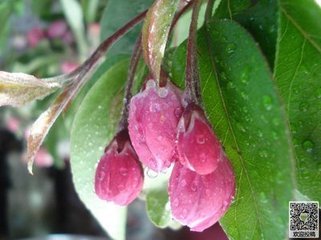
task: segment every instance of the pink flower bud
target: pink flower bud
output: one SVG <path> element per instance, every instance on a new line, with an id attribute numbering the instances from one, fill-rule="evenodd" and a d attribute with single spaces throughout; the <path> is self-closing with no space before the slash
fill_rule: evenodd
<path id="1" fill-rule="evenodd" d="M 79 64 L 74 62 L 66 61 L 65 61 L 61 63 L 60 68 L 62 73 L 65 74 L 69 73 L 76 69 L 78 66 L 79 68 Z"/>
<path id="2" fill-rule="evenodd" d="M 219 141 L 213 132 L 213 131 L 204 114 L 203 110 L 195 104 L 189 104 L 184 111 L 178 125 L 177 142 L 177 151 L 180 162 L 186 167 L 198 173 L 198 174 L 205 175 L 213 172 L 217 168 L 218 164 L 224 156 L 224 154 Z"/>
<path id="3" fill-rule="evenodd" d="M 29 32 L 28 30 L 27 36 L 27 40 L 29 45 L 34 48 L 35 47 L 39 44 L 40 41 L 44 38 L 44 34 L 43 30 L 37 27 L 32 28 Z"/>
<path id="4" fill-rule="evenodd" d="M 128 205 L 136 198 L 142 189 L 143 185 L 143 170 L 137 156 L 130 143 L 127 129 L 117 134 L 105 151 L 105 153 L 99 162 L 96 170 L 95 181 L 95 191 L 99 198 L 104 200 L 111 201 L 119 205 Z"/>
<path id="5" fill-rule="evenodd" d="M 181 95 L 180 90 L 170 83 L 169 83 L 164 87 L 157 87 L 154 80 L 149 80 L 146 85 L 146 89 L 131 99 L 128 123 L 129 121 L 129 132 L 132 143 L 138 155 L 141 162 L 154 171 L 158 172 L 168 167 L 173 162 L 175 153 L 176 128 L 182 111 L 180 100 Z"/>
<path id="6" fill-rule="evenodd" d="M 180 162 L 176 162 L 169 181 L 169 191 L 170 203 L 173 217 L 182 224 L 190 227 L 192 231 L 196 231 L 200 232 L 208 228 L 218 221 L 225 213 L 228 207 L 231 203 L 235 193 L 235 180 L 233 172 L 228 160 L 225 157 L 224 160 L 219 162 L 219 164 L 215 171 L 207 175 L 200 175 L 184 167 Z"/>
<path id="7" fill-rule="evenodd" d="M 47 30 L 47 34 L 49 38 L 60 38 L 64 35 L 68 28 L 66 22 L 62 20 L 57 20 L 50 24 Z"/>

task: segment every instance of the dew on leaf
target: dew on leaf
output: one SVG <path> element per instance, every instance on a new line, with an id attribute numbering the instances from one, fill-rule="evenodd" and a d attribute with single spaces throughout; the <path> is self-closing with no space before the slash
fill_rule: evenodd
<path id="1" fill-rule="evenodd" d="M 274 118 L 272 121 L 273 125 L 278 126 L 279 126 L 280 122 L 281 121 L 277 118 Z"/>
<path id="2" fill-rule="evenodd" d="M 264 108 L 268 111 L 270 111 L 272 108 L 272 98 L 270 96 L 266 95 L 264 96 L 263 97 L 263 102 Z"/>
<path id="3" fill-rule="evenodd" d="M 272 132 L 272 137 L 275 141 L 276 140 L 278 139 L 278 135 L 277 132 L 273 131 Z"/>
<path id="4" fill-rule="evenodd" d="M 236 48 L 236 44 L 234 43 L 229 43 L 228 45 L 227 43 L 226 51 L 229 55 L 233 54 L 235 52 Z"/>
<path id="5" fill-rule="evenodd" d="M 305 140 L 302 144 L 303 147 L 306 152 L 311 153 L 314 147 L 314 143 L 310 140 Z"/>
<path id="6" fill-rule="evenodd" d="M 227 88 L 232 89 L 234 89 L 235 88 L 235 84 L 234 83 L 230 81 L 230 82 L 227 83 Z"/>
<path id="7" fill-rule="evenodd" d="M 268 156 L 268 154 L 266 150 L 262 150 L 259 152 L 259 156 L 263 158 L 267 158 Z"/>
<path id="8" fill-rule="evenodd" d="M 309 107 L 309 104 L 305 102 L 303 102 L 299 105 L 299 109 L 303 112 L 307 112 Z"/>
<path id="9" fill-rule="evenodd" d="M 321 88 L 319 88 L 316 92 L 317 94 L 317 98 L 321 98 Z"/>
<path id="10" fill-rule="evenodd" d="M 248 95 L 244 92 L 241 92 L 241 97 L 246 100 L 248 99 Z"/>

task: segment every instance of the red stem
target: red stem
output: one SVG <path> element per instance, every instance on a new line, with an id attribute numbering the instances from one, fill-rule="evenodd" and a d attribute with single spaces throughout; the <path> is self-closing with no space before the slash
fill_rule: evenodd
<path id="1" fill-rule="evenodd" d="M 187 96 L 187 102 L 193 102 L 199 104 L 201 100 L 200 90 L 199 81 L 200 83 L 199 76 L 197 57 L 197 25 L 199 12 L 202 0 L 195 0 L 193 5 L 193 9 L 191 22 L 189 32 L 189 36 L 187 44 L 186 68 L 185 75 L 186 86 Z"/>
<path id="2" fill-rule="evenodd" d="M 128 120 L 129 108 L 130 100 L 132 96 L 132 88 L 136 72 L 141 55 L 142 51 L 141 42 L 141 35 L 140 35 L 137 40 L 135 45 L 133 49 L 133 52 L 131 58 L 130 65 L 128 70 L 127 81 L 127 85 L 125 90 L 125 94 L 124 103 L 123 109 L 120 122 L 119 125 L 119 131 L 128 127 Z"/>

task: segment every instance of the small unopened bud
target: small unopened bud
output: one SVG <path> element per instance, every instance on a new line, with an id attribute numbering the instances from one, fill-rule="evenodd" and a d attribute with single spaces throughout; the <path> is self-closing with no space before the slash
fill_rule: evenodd
<path id="1" fill-rule="evenodd" d="M 119 133 L 112 141 L 105 151 L 105 153 L 99 162 L 96 170 L 95 181 L 95 191 L 99 198 L 109 201 L 111 201 L 119 205 L 128 205 L 138 196 L 143 186 L 143 170 L 136 154 L 130 143 L 127 130 L 124 130 Z"/>
<path id="2" fill-rule="evenodd" d="M 63 37 L 63 35 L 67 32 L 68 28 L 68 27 L 65 21 L 61 20 L 57 20 L 57 21 L 52 22 L 49 26 L 47 30 L 47 34 L 49 38 L 59 38 Z"/>
<path id="3" fill-rule="evenodd" d="M 36 27 L 32 28 L 29 32 L 28 30 L 27 36 L 27 40 L 30 46 L 34 48 L 35 47 L 39 44 L 39 43 L 44 37 L 44 33 L 42 29 L 38 27 Z"/>
<path id="4" fill-rule="evenodd" d="M 228 160 L 226 158 L 222 161 L 221 161 L 215 171 L 207 175 L 200 175 L 195 172 L 190 170 L 183 166 L 180 162 L 176 162 L 173 169 L 169 182 L 169 195 L 172 214 L 175 219 L 182 224 L 190 227 L 192 231 L 196 231 L 200 232 L 208 228 L 218 221 L 226 212 L 233 199 L 235 192 L 235 180 L 233 172 Z"/>
<path id="5" fill-rule="evenodd" d="M 213 131 L 204 114 L 204 112 L 201 108 L 194 104 L 189 104 L 184 111 L 180 119 L 177 130 L 177 151 L 180 162 L 186 167 L 193 171 L 197 172 L 198 174 L 205 175 L 213 172 L 217 167 L 219 163 L 223 158 L 224 154 L 219 141 L 213 132 Z"/>
<path id="6" fill-rule="evenodd" d="M 165 87 L 157 87 L 155 80 L 149 80 L 146 85 L 146 89 L 132 98 L 130 104 L 129 117 L 128 121 L 129 125 L 129 132 L 132 143 L 138 155 L 141 162 L 149 168 L 157 172 L 159 172 L 168 167 L 173 162 L 175 153 L 176 128 L 182 112 L 182 108 L 180 100 L 180 90 L 170 83 L 168 82 Z"/>

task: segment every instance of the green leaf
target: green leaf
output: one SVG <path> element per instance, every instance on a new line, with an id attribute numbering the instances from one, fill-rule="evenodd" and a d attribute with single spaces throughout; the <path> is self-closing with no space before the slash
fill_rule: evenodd
<path id="1" fill-rule="evenodd" d="M 168 195 L 166 187 L 164 190 L 154 191 L 149 192 L 146 197 L 146 205 L 147 213 L 151 221 L 158 227 L 163 228 L 167 227 L 171 219 L 171 216 Z"/>
<path id="2" fill-rule="evenodd" d="M 87 53 L 87 44 L 85 40 L 86 39 L 85 34 L 84 19 L 83 14 L 80 3 L 78 1 L 74 0 L 60 0 L 64 13 L 69 24 L 71 28 L 76 40 L 79 53 L 82 58 L 85 58 Z"/>
<path id="3" fill-rule="evenodd" d="M 153 0 L 137 0 L 133 1 L 121 0 L 108 0 L 108 2 L 102 16 L 101 22 L 101 41 L 112 35 L 118 29 L 137 15 L 147 9 L 153 2 Z M 141 30 L 141 24 L 123 36 L 110 50 L 106 56 L 110 56 L 120 54 L 127 54 L 132 52 L 132 49 Z"/>
<path id="4" fill-rule="evenodd" d="M 144 182 L 144 186 L 143 191 L 141 195 L 146 199 L 146 206 L 147 214 L 152 223 L 156 226 L 162 228 L 169 227 L 173 229 L 178 229 L 181 225 L 172 219 L 169 205 L 168 200 L 169 202 L 168 196 L 167 187 L 171 172 L 171 168 L 166 171 L 158 174 L 150 170 L 145 171 Z"/>
<path id="5" fill-rule="evenodd" d="M 278 11 L 277 0 L 260 0 L 258 1 L 240 0 L 233 1 L 229 0 L 223 0 L 215 14 L 216 18 L 227 18 L 232 19 L 238 22 L 251 33 L 254 38 L 260 45 L 261 49 L 265 55 L 272 69 L 273 69 L 275 58 L 275 51 L 277 35 L 277 15 Z"/>
<path id="6" fill-rule="evenodd" d="M 296 155 L 296 164 L 298 183 L 298 190 L 312 200 L 316 200 L 321 201 L 320 191 L 321 187 L 321 140 L 320 136 L 321 130 L 321 64 L 321 41 L 320 37 L 321 29 L 321 25 L 319 20 L 321 16 L 321 8 L 313 1 L 301 1 L 295 0 L 287 1 L 280 1 L 281 6 L 279 35 L 278 40 L 278 47 L 275 70 L 275 78 L 284 101 L 287 110 L 292 137 Z"/>
<path id="7" fill-rule="evenodd" d="M 73 175 L 73 179 L 76 190 L 80 198 L 99 221 L 103 228 L 115 239 L 125 239 L 126 213 L 126 208 L 116 206 L 113 204 L 99 199 L 94 192 L 94 186 L 95 166 L 103 154 L 104 149 L 116 132 L 121 111 L 125 84 L 127 73 L 128 59 L 119 62 L 109 69 L 96 83 L 90 90 L 82 102 L 73 122 L 71 133 L 71 166 Z"/>
<path id="8" fill-rule="evenodd" d="M 293 156 L 283 106 L 275 89 L 271 73 L 265 60 L 252 37 L 239 25 L 229 20 L 212 22 L 208 27 L 199 31 L 198 48 L 203 106 L 215 132 L 221 141 L 228 157 L 232 162 L 236 177 L 237 189 L 235 200 L 221 222 L 225 230 L 231 239 L 284 239 L 288 228 L 288 201 L 292 199 L 293 193 Z M 177 82 L 184 78 L 186 46 L 182 44 L 173 58 L 172 78 Z"/>
<path id="9" fill-rule="evenodd" d="M 174 16 L 178 6 L 178 0 L 156 0 L 149 10 L 145 18 L 142 34 L 142 42 L 144 57 L 146 62 L 150 68 L 151 72 L 156 80 L 159 81 L 161 69 L 162 62 L 164 55 L 169 33 Z"/>
<path id="10" fill-rule="evenodd" d="M 98 12 L 99 4 L 99 0 L 81 0 L 82 10 L 84 13 L 85 19 L 87 23 L 93 23 L 95 21 L 97 12 Z"/>
<path id="11" fill-rule="evenodd" d="M 217 8 L 215 11 L 215 16 L 219 18 L 226 18 L 233 19 L 233 16 L 247 9 L 253 5 L 253 1 L 251 0 L 221 0 L 221 1 L 218 6 L 216 2 Z"/>
<path id="12" fill-rule="evenodd" d="M 267 59 L 271 69 L 273 69 L 275 58 L 276 45 L 277 35 L 277 23 L 278 5 L 277 0 L 259 0 L 253 7 L 249 8 L 244 11 L 237 14 L 232 19 L 238 22 L 251 33 L 254 38 L 259 44 L 263 53 Z"/>
<path id="13" fill-rule="evenodd" d="M 21 73 L 12 73 L 0 71 L 0 106 L 7 105 L 16 106 L 22 106 L 27 104 L 34 100 L 43 98 L 59 88 L 63 87 L 59 82 L 51 81 L 47 81 L 37 78 L 32 75 Z"/>

